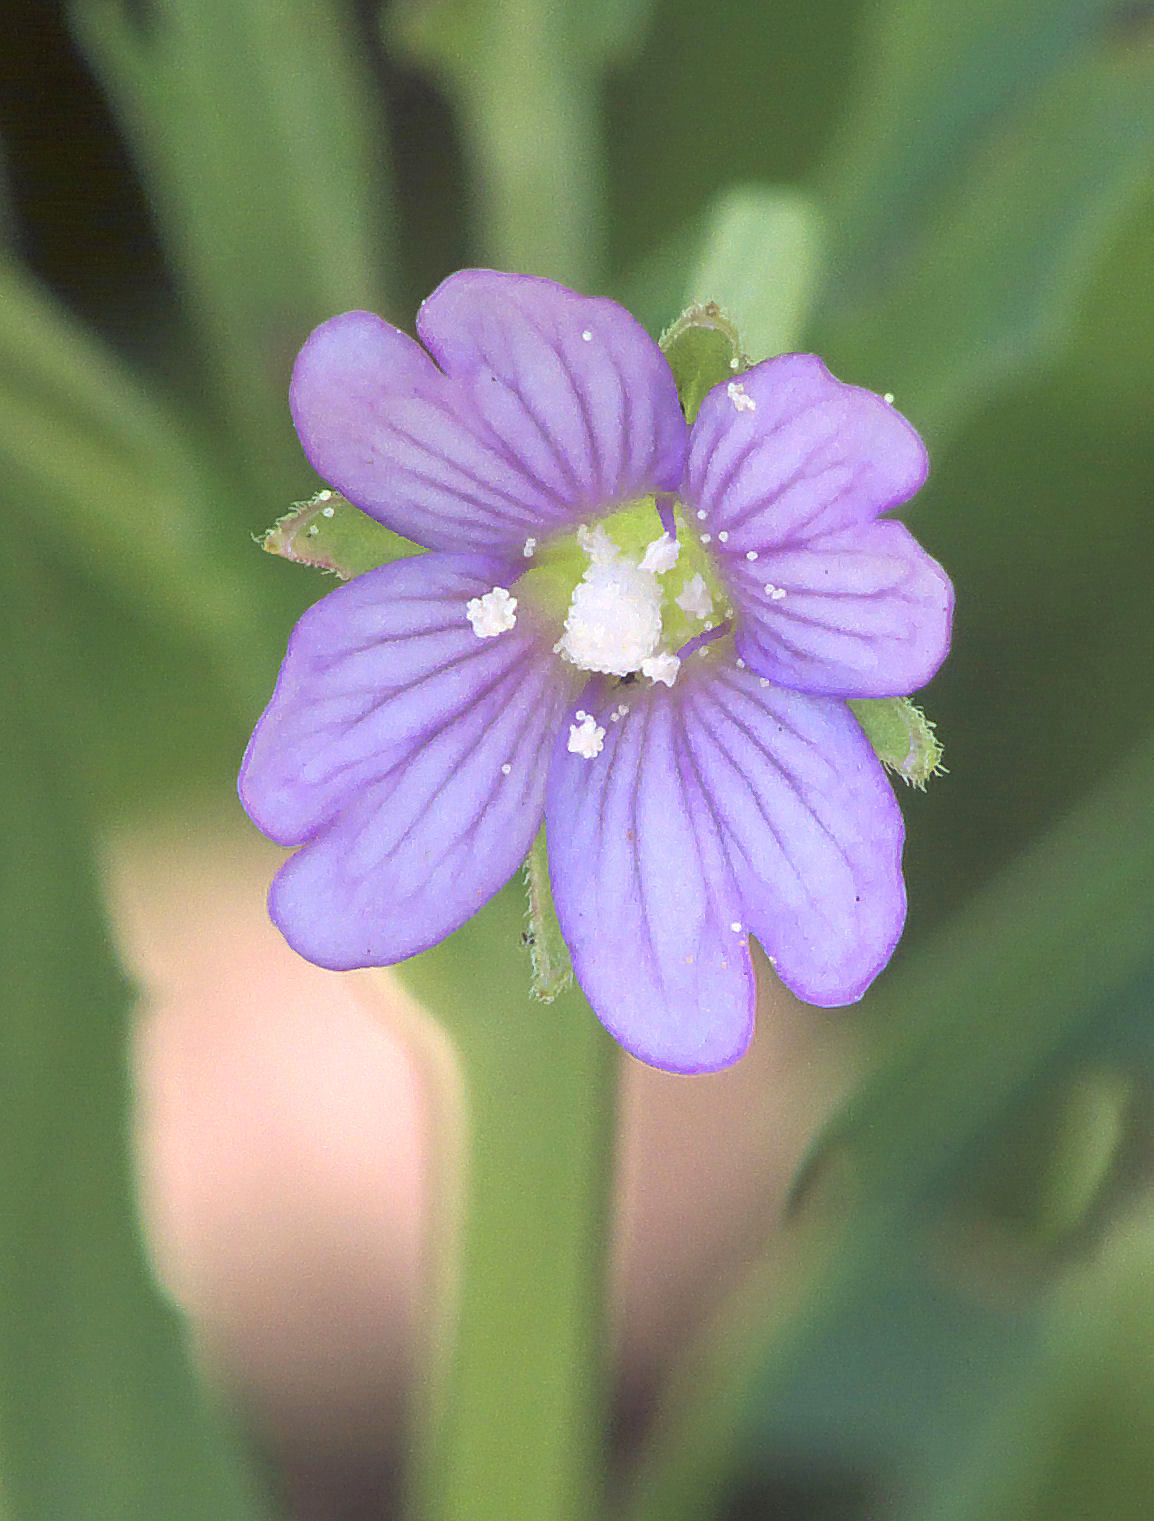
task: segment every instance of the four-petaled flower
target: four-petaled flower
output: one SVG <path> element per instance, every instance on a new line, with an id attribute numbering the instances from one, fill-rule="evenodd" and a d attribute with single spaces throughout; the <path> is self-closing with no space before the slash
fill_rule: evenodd
<path id="1" fill-rule="evenodd" d="M 580 984 L 597 1014 L 626 1049 L 653 1065 L 681 1072 L 715 1071 L 740 1057 L 751 1034 L 755 991 L 748 937 L 756 936 L 787 987 L 815 1005 L 854 1002 L 889 958 L 903 924 L 902 819 L 891 789 L 845 698 L 911 694 L 932 676 L 949 648 L 951 582 L 900 523 L 878 516 L 908 499 L 924 481 L 927 457 L 915 430 L 880 396 L 839 382 L 811 355 L 771 358 L 709 392 L 690 431 L 665 356 L 623 308 L 531 277 L 467 270 L 448 279 L 420 308 L 417 342 L 369 313 L 349 312 L 316 329 L 296 362 L 290 403 L 305 453 L 319 474 L 361 509 L 428 550 L 360 576 L 311 607 L 293 633 L 275 692 L 248 748 L 239 788 L 250 817 L 277 843 L 302 847 L 277 874 L 269 899 L 273 919 L 300 954 L 329 969 L 391 964 L 433 945 L 465 921 L 517 871 L 544 819 L 555 906 Z"/>

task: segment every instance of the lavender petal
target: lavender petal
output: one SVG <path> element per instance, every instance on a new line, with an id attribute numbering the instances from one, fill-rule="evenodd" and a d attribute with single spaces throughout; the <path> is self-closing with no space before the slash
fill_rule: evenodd
<path id="1" fill-rule="evenodd" d="M 760 676 L 801 691 L 852 697 L 908 696 L 931 679 L 948 652 L 953 604 L 952 584 L 946 574 L 900 523 L 884 520 L 821 536 L 798 545 L 762 552 L 755 564 L 730 555 L 726 569 L 733 600 L 741 611 L 736 650 Z"/>
<path id="2" fill-rule="evenodd" d="M 681 497 L 705 516 L 705 527 L 714 534 L 726 531 L 728 553 L 737 556 L 792 544 L 866 522 L 907 500 L 922 485 L 928 469 L 924 447 L 911 425 L 878 395 L 837 381 L 816 356 L 797 354 L 766 360 L 732 382 L 716 386 L 704 400 L 693 428 Z"/>
<path id="3" fill-rule="evenodd" d="M 270 896 L 271 915 L 295 949 L 315 964 L 339 969 L 391 963 L 433 945 L 467 919 L 508 880 L 526 854 L 542 818 L 545 772 L 555 730 L 572 692 L 574 679 L 555 657 L 523 609 L 508 632 L 481 639 L 466 615 L 466 603 L 498 586 L 513 587 L 517 568 L 480 556 L 431 554 L 395 562 L 340 587 L 307 612 L 294 631 L 272 700 L 254 732 L 242 769 L 239 795 L 261 831 L 283 844 L 304 846 L 277 875 Z"/>
<path id="4" fill-rule="evenodd" d="M 429 351 L 369 312 L 351 312 L 329 320 L 312 334 L 297 360 L 290 395 L 293 416 L 306 454 L 321 477 L 364 510 L 405 536 L 428 547 L 516 555 L 528 536 L 540 538 L 649 492 L 676 488 L 688 445 L 672 375 L 656 344 L 624 309 L 609 300 L 585 298 L 547 280 L 482 271 L 464 271 L 447 279 L 422 306 L 417 328 Z"/>
<path id="5" fill-rule="evenodd" d="M 567 752 L 564 730 L 553 758 L 545 805 L 555 903 L 579 981 L 599 1017 L 626 1048 L 652 1065 L 683 1072 L 716 1071 L 739 1058 L 751 1034 L 754 990 L 746 937 L 756 935 L 786 986 L 811 1003 L 829 1007 L 855 1001 L 886 962 L 901 932 L 906 907 L 900 864 L 903 830 L 899 808 L 876 758 L 844 703 L 764 685 L 755 675 L 711 662 L 700 671 L 684 669 L 673 690 L 658 686 L 629 698 L 630 712 L 615 723 L 610 717 L 621 689 L 586 692 L 580 701 L 605 729 L 604 750 L 591 760 Z"/>

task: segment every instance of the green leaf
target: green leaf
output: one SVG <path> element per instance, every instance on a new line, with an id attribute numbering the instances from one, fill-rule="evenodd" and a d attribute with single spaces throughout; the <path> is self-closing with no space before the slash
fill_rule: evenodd
<path id="1" fill-rule="evenodd" d="M 187 639 L 210 656 L 232 695 L 249 707 L 258 695 L 248 687 L 252 651 L 268 642 L 261 604 L 220 534 L 215 508 L 222 488 L 208 472 L 181 424 L 108 348 L 86 330 L 12 260 L 0 253 L 0 455 L 10 513 L 6 539 L 26 533 L 144 617 Z"/>
<path id="2" fill-rule="evenodd" d="M 17 542 L 0 559 L 0 624 L 6 656 L 0 664 L 0 825 L 5 843 L 0 872 L 0 960 L 4 966 L 0 1074 L 0 1191 L 4 1200 L 4 1227 L 0 1235 L 0 1492 L 17 1521 L 254 1521 L 269 1514 L 249 1463 L 218 1407 L 193 1371 L 183 1327 L 160 1295 L 145 1262 L 132 1191 L 127 1087 L 130 992 L 113 958 L 98 902 L 85 825 L 76 802 L 76 760 L 86 748 L 70 693 L 72 674 L 59 646 L 46 595 Z"/>
<path id="3" fill-rule="evenodd" d="M 278 520 L 259 542 L 265 551 L 296 563 L 319 568 L 346 580 L 400 558 L 421 552 L 421 547 L 404 539 L 354 506 L 338 493 L 325 489 L 307 502 L 295 504 L 293 510 Z"/>
<path id="4" fill-rule="evenodd" d="M 1022 103 L 1105 40 L 1110 16 L 1118 10 L 1114 0 L 983 0 L 945 7 L 936 0 L 892 0 L 870 9 L 850 107 L 842 121 L 823 183 L 833 217 L 836 245 L 829 271 L 839 279 L 828 300 L 856 299 L 869 284 L 883 278 L 887 260 L 907 246 L 912 232 L 929 221 L 944 187 L 953 195 L 953 182 L 984 133 L 997 136 L 1021 109 Z"/>
<path id="5" fill-rule="evenodd" d="M 732 318 L 741 334 L 742 344 L 754 362 L 795 349 L 801 340 L 820 271 L 822 251 L 822 223 L 812 199 L 793 189 L 760 186 L 737 186 L 723 194 L 710 208 L 702 241 L 684 291 L 686 303 L 716 301 Z"/>
<path id="6" fill-rule="evenodd" d="M 894 697 L 877 699 L 850 699 L 849 705 L 882 763 L 889 770 L 898 775 L 908 784 L 922 790 L 930 778 L 942 773 L 943 751 L 934 731 L 934 725 L 908 697 Z"/>
<path id="7" fill-rule="evenodd" d="M 1154 784 L 1154 737 L 1149 737 L 1104 784 L 933 939 L 924 942 L 870 995 L 870 1022 L 886 1033 L 886 1060 L 817 1141 L 802 1181 L 841 1179 L 843 1199 L 836 1231 L 817 1219 L 806 1265 L 791 1294 L 771 1293 L 755 1271 L 744 1296 L 730 1304 L 707 1345 L 686 1358 L 625 1512 L 628 1521 L 699 1521 L 716 1513 L 717 1495 L 733 1465 L 754 1390 L 781 1389 L 791 1370 L 837 1314 L 856 1282 L 889 1274 L 896 1240 L 908 1236 L 912 1205 L 941 1181 L 944 1169 L 1006 1112 L 1023 1084 L 1098 1018 L 1103 1001 L 1128 986 L 1150 956 L 1149 906 L 1154 894 L 1154 833 L 1148 828 Z M 1093 1175 L 1097 1147 L 1086 1147 L 1086 1176 Z"/>
<path id="8" fill-rule="evenodd" d="M 636 31 L 628 13 L 638 0 L 623 8 L 622 28 L 611 37 L 576 4 L 561 0 L 396 0 L 383 14 L 384 33 L 389 51 L 433 73 L 455 109 L 472 182 L 479 262 L 495 268 L 547 276 L 579 290 L 594 292 L 601 284 L 604 236 L 600 77 L 621 42 Z"/>
<path id="9" fill-rule="evenodd" d="M 377 94 L 351 24 L 351 10 L 339 0 L 153 0 L 143 25 L 129 0 L 71 0 L 75 29 L 127 132 L 189 309 L 216 394 L 217 424 L 228 431 L 242 463 L 265 489 L 278 476 L 287 498 L 297 457 L 284 398 L 293 356 L 313 325 L 345 308 L 386 306 L 393 236 L 384 130 Z"/>
<path id="10" fill-rule="evenodd" d="M 894 394 L 898 407 L 938 441 L 995 388 L 1055 351 L 1069 333 L 1078 302 L 1113 232 L 1146 183 L 1154 152 L 1154 46 L 1112 48 L 1059 75 L 991 135 L 893 278 L 883 296 L 820 323 L 819 344 L 839 374 Z"/>
<path id="11" fill-rule="evenodd" d="M 704 397 L 715 385 L 728 381 L 749 367 L 750 360 L 742 351 L 741 339 L 734 324 L 715 302 L 689 306 L 661 337 L 660 344 L 673 372 L 683 413 L 690 424 L 694 421 Z"/>

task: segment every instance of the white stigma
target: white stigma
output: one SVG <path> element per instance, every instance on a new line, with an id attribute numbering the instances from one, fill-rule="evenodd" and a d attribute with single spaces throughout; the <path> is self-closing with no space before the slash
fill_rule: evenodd
<path id="1" fill-rule="evenodd" d="M 677 562 L 680 551 L 680 544 L 668 532 L 664 532 L 659 539 L 652 542 L 647 546 L 639 566 L 639 570 L 659 575 L 663 574 L 672 569 Z"/>
<path id="2" fill-rule="evenodd" d="M 505 588 L 497 586 L 479 598 L 470 599 L 466 606 L 466 614 L 478 638 L 492 637 L 510 630 L 515 626 L 517 601 Z"/>
<path id="3" fill-rule="evenodd" d="M 571 724 L 569 734 L 567 747 L 569 752 L 579 755 L 587 759 L 593 759 L 603 750 L 605 729 L 597 725 L 592 715 L 583 712 L 580 722 Z"/>
<path id="4" fill-rule="evenodd" d="M 727 394 L 737 412 L 752 412 L 756 410 L 756 401 L 745 393 L 744 385 L 740 382 L 730 381 L 727 386 Z"/>
<path id="5" fill-rule="evenodd" d="M 635 672 L 656 649 L 661 635 L 661 590 L 655 572 L 622 556 L 603 528 L 578 529 L 578 542 L 590 558 L 590 565 L 574 590 L 565 621 L 565 631 L 554 649 L 580 669 L 622 676 Z"/>
<path id="6" fill-rule="evenodd" d="M 666 651 L 642 660 L 641 673 L 655 684 L 659 682 L 669 687 L 673 686 L 681 665 L 679 657 Z"/>
<path id="7" fill-rule="evenodd" d="M 684 585 L 682 591 L 675 599 L 675 604 L 690 616 L 703 619 L 709 616 L 713 610 L 712 598 L 703 577 L 698 572 Z"/>

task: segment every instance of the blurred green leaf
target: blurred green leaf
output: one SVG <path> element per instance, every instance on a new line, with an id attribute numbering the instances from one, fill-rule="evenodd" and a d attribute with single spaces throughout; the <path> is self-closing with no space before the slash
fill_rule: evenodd
<path id="1" fill-rule="evenodd" d="M 886 1030 L 886 1061 L 823 1134 L 810 1159 L 808 1177 L 826 1172 L 849 1181 L 851 1200 L 837 1227 L 820 1241 L 791 1293 L 766 1302 L 756 1276 L 709 1342 L 687 1359 L 626 1511 L 629 1521 L 693 1521 L 710 1516 L 738 1449 L 754 1388 L 781 1387 L 788 1369 L 820 1333 L 855 1282 L 887 1268 L 894 1237 L 922 1192 L 1001 1114 L 1021 1085 L 1097 1016 L 1106 997 L 1129 984 L 1150 953 L 1150 904 L 1154 899 L 1154 829 L 1150 828 L 1154 778 L 1154 742 L 1148 739 L 1101 787 L 934 938 L 918 947 L 871 995 L 868 1017 Z"/>
<path id="2" fill-rule="evenodd" d="M 284 399 L 293 356 L 311 327 L 336 312 L 362 306 L 379 310 L 387 306 L 393 237 L 384 123 L 351 7 L 338 0 L 150 0 L 143 12 L 128 0 L 71 0 L 75 29 L 127 132 L 188 303 L 189 318 L 217 390 L 217 426 L 228 431 L 240 461 L 261 486 L 288 497 L 295 490 L 287 462 L 297 459 Z"/>
<path id="3" fill-rule="evenodd" d="M 821 221 L 812 199 L 793 189 L 741 185 L 725 193 L 710 209 L 701 245 L 685 288 L 685 303 L 715 301 L 736 321 L 743 347 L 754 362 L 795 349 L 801 340 L 819 274 L 822 248 Z"/>
<path id="4" fill-rule="evenodd" d="M 933 439 L 940 441 L 971 407 L 1026 367 L 1050 355 L 1069 333 L 1078 301 L 1119 222 L 1148 182 L 1154 155 L 1154 46 L 1148 40 L 1127 49 L 1115 44 L 1056 77 L 988 137 L 919 240 L 908 249 L 881 296 L 819 322 L 818 346 L 842 376 L 894 393 L 899 408 Z"/>
<path id="5" fill-rule="evenodd" d="M 0 559 L 0 619 L 6 656 L 0 666 L 0 825 L 5 843 L 0 872 L 0 959 L 3 965 L 0 1142 L 4 1228 L 0 1235 L 0 1488 L 17 1521 L 249 1521 L 268 1513 L 253 1474 L 216 1406 L 192 1371 L 183 1330 L 147 1272 L 134 1208 L 129 1159 L 127 1064 L 129 989 L 114 962 L 99 908 L 84 823 L 76 802 L 77 760 L 84 752 L 84 735 L 69 696 L 71 678 L 38 581 L 17 542 Z"/>
<path id="6" fill-rule="evenodd" d="M 636 53 L 642 43 L 655 6 L 655 0 L 585 0 L 573 7 L 578 24 L 584 32 L 584 48 L 591 58 L 604 63 L 618 63 Z"/>
<path id="7" fill-rule="evenodd" d="M 592 294 L 603 280 L 603 174 L 599 79 L 610 58 L 594 45 L 598 28 L 578 0 L 396 0 L 384 10 L 383 25 L 389 51 L 432 72 L 454 106 L 471 175 L 477 229 L 478 261 L 496 268 L 543 275 Z M 631 2 L 618 39 L 633 31 Z"/>
<path id="8" fill-rule="evenodd" d="M 991 1411 L 976 1460 L 964 1466 L 918 1515 L 927 1521 L 1148 1521 L 1154 1489 L 1154 1310 L 1150 1266 L 1154 1256 L 1154 1216 L 1148 1195 L 1120 1224 L 1093 1259 L 1074 1274 L 1049 1309 L 1043 1350 L 1024 1387 L 1018 1386 Z"/>
<path id="9" fill-rule="evenodd" d="M 252 704 L 249 674 L 252 651 L 269 641 L 251 585 L 238 570 L 238 556 L 223 543 L 213 509 L 216 488 L 179 423 L 108 348 L 87 331 L 13 261 L 0 253 L 0 459 L 4 466 L 9 538 L 25 531 L 139 612 L 190 641 L 211 657 L 232 698 Z"/>
<path id="10" fill-rule="evenodd" d="M 928 220 L 944 188 L 966 167 L 969 156 L 985 134 L 1001 132 L 1049 81 L 1105 39 L 1111 15 L 1119 12 L 1118 0 L 972 0 L 966 5 L 943 6 L 938 0 L 889 0 L 864 12 L 866 26 L 856 65 L 857 81 L 823 180 L 835 230 L 831 272 L 837 283 L 829 298 L 833 304 L 860 296 L 863 286 L 889 274 L 888 260 L 900 256 L 913 230 Z"/>

